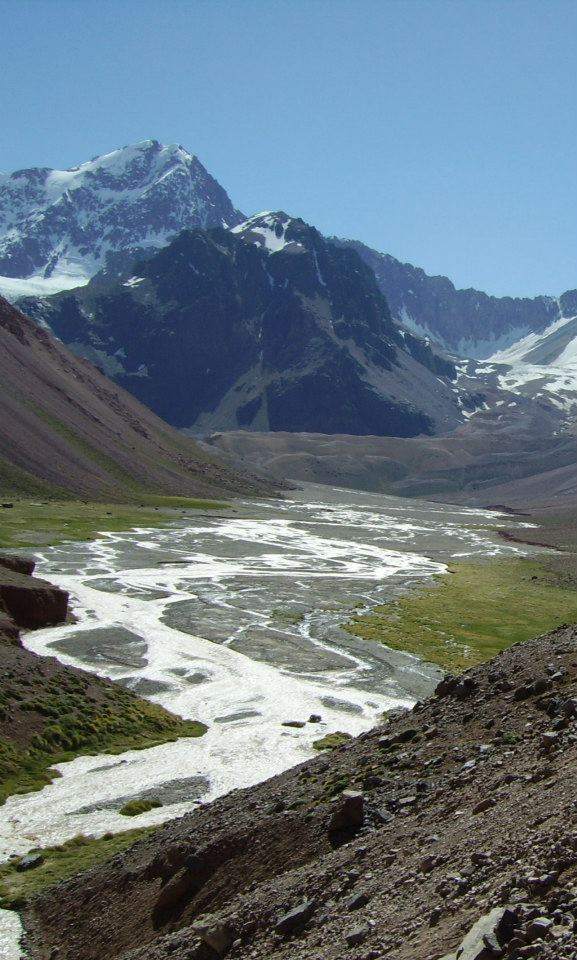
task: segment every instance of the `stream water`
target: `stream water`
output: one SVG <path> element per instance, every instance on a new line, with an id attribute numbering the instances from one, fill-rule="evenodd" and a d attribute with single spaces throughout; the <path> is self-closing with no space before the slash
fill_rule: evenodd
<path id="1" fill-rule="evenodd" d="M 408 705 L 433 690 L 439 671 L 409 655 L 352 636 L 341 628 L 353 612 L 387 601 L 440 573 L 456 558 L 516 555 L 526 551 L 481 528 L 497 516 L 483 511 L 306 484 L 280 502 L 240 502 L 217 514 L 188 514 L 164 528 L 139 529 L 87 543 L 68 543 L 39 552 L 37 573 L 69 591 L 77 623 L 26 634 L 23 641 L 28 648 L 117 681 L 186 718 L 196 718 L 209 725 L 206 736 L 115 756 L 82 757 L 58 767 L 61 777 L 37 793 L 10 798 L 3 807 L 0 828 L 0 861 L 35 847 L 59 843 L 79 833 L 96 835 L 137 825 L 117 812 L 128 798 L 148 797 L 164 804 L 138 817 L 138 825 L 156 824 L 179 815 L 230 790 L 256 783 L 313 755 L 313 740 L 339 729 L 355 735 L 375 724 L 384 710 Z M 283 726 L 287 721 L 305 721 L 301 728 Z"/>

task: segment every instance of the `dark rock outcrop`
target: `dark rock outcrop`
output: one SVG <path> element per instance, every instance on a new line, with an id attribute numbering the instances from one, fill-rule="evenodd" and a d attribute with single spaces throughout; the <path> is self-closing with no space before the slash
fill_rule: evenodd
<path id="1" fill-rule="evenodd" d="M 3 567 L 0 571 L 0 603 L 5 611 L 20 628 L 32 629 L 55 625 L 65 622 L 68 610 L 68 593 L 41 579 L 7 569 Z"/>
<path id="2" fill-rule="evenodd" d="M 20 633 L 18 627 L 11 616 L 6 612 L 0 608 L 0 643 L 18 645 Z"/>
<path id="3" fill-rule="evenodd" d="M 373 274 L 354 250 L 335 247 L 301 220 L 278 213 L 255 218 L 234 230 L 189 230 L 115 283 L 96 278 L 86 287 L 41 301 L 23 301 L 23 308 L 78 353 L 98 364 L 117 382 L 175 426 L 199 432 L 236 428 L 403 436 L 447 432 L 463 420 L 453 386 L 455 367 L 421 340 L 399 332 Z"/>
<path id="4" fill-rule="evenodd" d="M 34 559 L 17 555 L 3 554 L 0 557 L 0 568 L 5 568 L 21 574 L 32 575 L 35 568 L 35 563 Z"/>

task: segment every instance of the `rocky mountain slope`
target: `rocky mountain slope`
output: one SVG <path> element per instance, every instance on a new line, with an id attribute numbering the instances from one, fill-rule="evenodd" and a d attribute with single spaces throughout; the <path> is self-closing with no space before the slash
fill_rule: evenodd
<path id="1" fill-rule="evenodd" d="M 442 276 L 430 277 L 422 270 L 374 250 L 357 241 L 342 241 L 332 238 L 333 242 L 356 250 L 374 272 L 379 286 L 388 301 L 393 319 L 418 336 L 429 338 L 449 354 L 469 358 L 466 363 L 457 364 L 459 372 L 458 385 L 466 387 L 465 380 L 475 383 L 480 391 L 504 390 L 539 401 L 543 398 L 558 408 L 561 421 L 577 414 L 577 291 L 568 291 L 558 298 L 545 296 L 533 298 L 494 297 L 472 289 L 456 289 L 449 279 Z M 496 403 L 504 402 L 502 397 L 494 399 Z"/>
<path id="2" fill-rule="evenodd" d="M 282 213 L 264 213 L 245 220 L 200 162 L 181 147 L 149 140 L 117 150 L 65 171 L 36 168 L 0 176 L 0 290 L 13 302 L 77 288 L 103 270 L 87 293 L 74 295 L 81 307 L 75 316 L 72 304 L 46 307 L 45 316 L 66 342 L 177 426 L 199 431 L 247 428 L 383 434 L 446 433 L 483 406 L 503 405 L 511 393 L 554 405 L 560 424 L 577 412 L 577 291 L 570 291 L 560 297 L 496 298 L 474 290 L 457 290 L 446 277 L 429 277 L 423 271 L 357 242 L 323 238 L 299 220 Z M 133 262 L 165 247 L 184 228 L 227 228 L 260 256 L 237 258 L 233 240 L 212 241 L 211 263 L 196 250 L 173 249 L 163 260 L 162 270 L 169 273 L 177 296 L 173 305 L 167 285 L 150 293 L 146 267 L 131 270 Z M 274 314 L 274 340 L 307 339 L 306 351 L 299 342 L 283 357 L 270 355 L 270 336 L 259 346 L 258 336 L 271 328 Z M 376 307 L 376 291 L 351 256 L 354 252 L 368 265 L 388 303 Z M 336 381 L 350 403 L 318 401 L 330 381 Z M 175 384 L 162 369 L 172 363 L 169 337 L 176 353 L 194 351 L 194 357 L 179 356 Z M 457 379 L 441 352 L 468 358 L 458 366 Z M 141 332 L 142 296 L 148 296 L 146 321 L 155 329 Z M 382 329 L 367 317 L 375 309 L 383 315 Z M 28 300 L 25 307 L 37 317 L 43 313 Z M 190 285 L 193 271 L 206 282 Z M 131 341 L 135 328 L 141 341 L 134 348 Z M 238 337 L 239 323 L 251 330 Z M 345 324 L 358 329 L 351 338 Z M 125 304 L 136 326 L 125 317 Z M 212 345 L 209 329 L 217 324 Z"/>
<path id="3" fill-rule="evenodd" d="M 77 286 L 85 282 L 107 263 L 117 265 L 137 249 L 162 246 L 184 227 L 233 226 L 243 219 L 222 188 L 206 170 L 197 158 L 178 145 L 165 146 L 154 140 L 147 140 L 101 156 L 68 170 L 32 168 L 0 176 L 0 276 L 0 291 L 11 300 L 30 292 L 48 292 Z"/>
<path id="4" fill-rule="evenodd" d="M 71 492 L 85 496 L 126 500 L 133 499 L 144 491 L 195 496 L 253 493 L 270 489 L 267 484 L 256 482 L 217 462 L 192 441 L 173 430 L 127 393 L 111 383 L 89 363 L 74 356 L 53 337 L 0 298 L 0 485 L 4 497 L 15 493 L 67 495 Z"/>
<path id="5" fill-rule="evenodd" d="M 577 949 L 577 824 L 575 818 L 575 772 L 577 761 L 577 630 L 565 627 L 536 640 L 514 646 L 491 662 L 441 682 L 434 696 L 364 735 L 256 787 L 235 792 L 164 827 L 126 853 L 33 899 L 24 913 L 31 960 L 58 956 L 59 960 L 213 960 L 218 957 L 289 960 L 379 960 L 455 960 L 538 957 L 547 960 L 570 960 Z"/>
<path id="6" fill-rule="evenodd" d="M 22 301 L 23 310 L 48 327 L 75 351 L 100 365 L 107 374 L 175 426 L 199 433 L 219 429 L 299 430 L 400 436 L 449 431 L 464 420 L 463 407 L 475 404 L 466 391 L 455 390 L 455 366 L 394 323 L 374 277 L 355 251 L 335 247 L 302 221 L 280 213 L 255 216 L 233 230 L 186 231 L 157 254 L 135 265 L 132 273 L 117 281 L 99 277 L 83 288 L 39 301 Z"/>
<path id="7" fill-rule="evenodd" d="M 568 291 L 558 298 L 547 296 L 532 298 L 495 297 L 473 289 L 457 289 L 449 279 L 443 276 L 429 276 L 421 269 L 374 250 L 360 242 L 330 238 L 334 242 L 356 250 L 374 272 L 380 288 L 387 298 L 394 319 L 421 336 L 429 336 L 449 352 L 463 356 L 483 359 L 505 349 L 529 334 L 541 333 L 554 322 L 577 314 L 577 290 Z"/>

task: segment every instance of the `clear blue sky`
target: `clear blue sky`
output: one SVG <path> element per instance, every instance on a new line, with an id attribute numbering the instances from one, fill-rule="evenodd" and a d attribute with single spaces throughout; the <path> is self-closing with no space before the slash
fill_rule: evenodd
<path id="1" fill-rule="evenodd" d="M 0 171 L 38 165 L 66 167 L 133 141 L 149 138 L 180 143 L 197 155 L 245 213 L 281 208 L 314 224 L 325 233 L 353 237 L 435 273 L 448 274 L 458 286 L 474 286 L 496 294 L 558 293 L 577 286 L 577 126 L 576 91 L 577 3 L 573 0 L 0 0 L 0 31 L 2 38 L 0 117 Z"/>

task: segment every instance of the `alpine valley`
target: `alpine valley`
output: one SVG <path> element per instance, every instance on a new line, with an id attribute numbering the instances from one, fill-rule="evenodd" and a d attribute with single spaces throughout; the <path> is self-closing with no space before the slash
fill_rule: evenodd
<path id="1" fill-rule="evenodd" d="M 327 237 L 298 216 L 275 210 L 245 216 L 197 158 L 179 146 L 148 139 L 62 171 L 38 167 L 0 176 L 0 547 L 0 709 L 0 954 L 13 960 L 412 960 L 575 960 L 577 891 L 574 769 L 577 752 L 577 563 L 577 290 L 531 298 L 495 297 L 455 285 L 353 239 Z"/>

